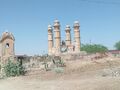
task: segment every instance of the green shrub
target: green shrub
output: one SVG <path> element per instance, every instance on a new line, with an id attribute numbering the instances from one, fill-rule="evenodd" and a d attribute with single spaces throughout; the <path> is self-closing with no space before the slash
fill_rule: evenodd
<path id="1" fill-rule="evenodd" d="M 100 53 L 104 53 L 108 51 L 108 48 L 105 46 L 98 44 L 82 44 L 81 47 L 81 51 L 86 51 L 88 53 L 98 53 L 96 52 Z"/>
<path id="2" fill-rule="evenodd" d="M 25 74 L 25 70 L 22 65 L 21 66 L 19 62 L 15 63 L 10 60 L 7 61 L 9 62 L 5 64 L 4 69 L 5 74 L 7 77 L 14 76 L 24 75 Z"/>
<path id="3" fill-rule="evenodd" d="M 63 73 L 64 71 L 65 70 L 61 67 L 58 67 L 54 68 L 54 71 L 57 73 Z"/>

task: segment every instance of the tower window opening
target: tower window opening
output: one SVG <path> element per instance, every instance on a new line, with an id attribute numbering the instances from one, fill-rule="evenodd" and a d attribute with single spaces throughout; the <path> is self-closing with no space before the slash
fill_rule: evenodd
<path id="1" fill-rule="evenodd" d="M 6 48 L 9 48 L 9 43 L 6 43 Z"/>

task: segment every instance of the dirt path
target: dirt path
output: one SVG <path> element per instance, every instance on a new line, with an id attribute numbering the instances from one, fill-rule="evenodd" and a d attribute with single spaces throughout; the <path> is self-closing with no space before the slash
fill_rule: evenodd
<path id="1" fill-rule="evenodd" d="M 25 80 L 25 76 L 24 78 L 22 77 L 23 78 L 17 77 L 19 78 L 10 78 L 5 80 L 1 80 L 0 83 L 0 90 L 120 90 L 120 78 L 115 78 L 107 77 L 108 78 L 101 77 L 103 78 L 99 77 L 93 78 L 93 77 L 85 79 L 78 79 L 62 80 L 46 80 L 42 81 L 42 80 L 33 79 Z"/>

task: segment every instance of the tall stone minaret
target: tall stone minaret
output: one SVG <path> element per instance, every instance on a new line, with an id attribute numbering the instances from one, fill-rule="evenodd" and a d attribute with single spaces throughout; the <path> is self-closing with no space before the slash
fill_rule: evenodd
<path id="1" fill-rule="evenodd" d="M 52 54 L 53 42 L 53 37 L 52 26 L 50 25 L 48 25 L 48 54 L 51 55 Z"/>
<path id="2" fill-rule="evenodd" d="M 61 45 L 61 39 L 60 26 L 60 22 L 57 20 L 55 20 L 54 23 L 54 36 L 55 40 L 54 38 L 55 46 L 56 51 L 55 49 L 56 54 L 57 53 L 60 53 L 61 51 L 61 47 L 60 49 Z"/>
<path id="3" fill-rule="evenodd" d="M 74 27 L 74 33 L 75 45 L 75 52 L 80 52 L 80 29 L 79 28 L 80 26 L 78 21 L 75 21 L 74 24 L 73 29 Z"/>
<path id="4" fill-rule="evenodd" d="M 69 25 L 66 25 L 65 31 L 66 33 L 66 44 L 67 46 L 71 45 L 71 33 L 70 32 L 71 30 Z"/>

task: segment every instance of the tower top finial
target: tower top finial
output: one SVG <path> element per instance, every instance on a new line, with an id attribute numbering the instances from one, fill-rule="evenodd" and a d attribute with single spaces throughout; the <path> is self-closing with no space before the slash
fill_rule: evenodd
<path id="1" fill-rule="evenodd" d="M 48 28 L 52 28 L 52 24 L 51 26 L 49 23 Z"/>
<path id="2" fill-rule="evenodd" d="M 74 23 L 74 27 L 80 27 L 80 25 L 79 21 L 75 21 Z"/>
<path id="3" fill-rule="evenodd" d="M 49 24 L 48 26 L 48 30 L 52 30 L 52 25 Z"/>
<path id="4" fill-rule="evenodd" d="M 55 18 L 54 23 L 59 23 L 59 21 L 60 20 L 56 19 Z"/>
<path id="5" fill-rule="evenodd" d="M 54 22 L 54 28 L 56 26 L 60 26 L 60 23 L 58 19 L 55 19 Z"/>
<path id="6" fill-rule="evenodd" d="M 70 30 L 70 25 L 66 25 L 65 31 L 66 29 L 66 31 Z"/>
<path id="7" fill-rule="evenodd" d="M 66 25 L 66 28 L 70 28 L 70 25 Z"/>
<path id="8" fill-rule="evenodd" d="M 79 23 L 79 21 L 75 21 L 74 23 Z"/>

